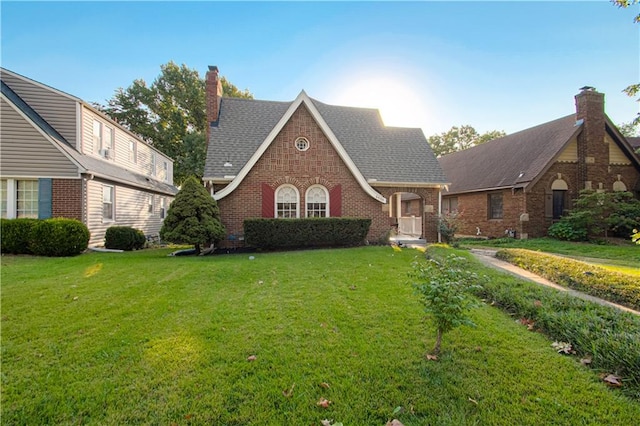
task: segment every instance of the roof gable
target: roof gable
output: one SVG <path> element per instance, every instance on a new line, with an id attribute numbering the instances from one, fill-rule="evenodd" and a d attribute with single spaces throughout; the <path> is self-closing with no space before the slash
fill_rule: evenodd
<path id="1" fill-rule="evenodd" d="M 580 131 L 582 123 L 575 120 L 575 114 L 567 116 L 461 151 L 441 157 L 439 161 L 447 177 L 453 182 L 449 188 L 449 194 L 512 187 L 525 187 L 534 182 L 570 142 L 573 137 Z"/>
<path id="2" fill-rule="evenodd" d="M 386 202 L 385 198 L 371 187 L 355 165 L 342 145 L 336 137 L 306 93 L 303 90 L 298 96 L 288 107 L 284 113 L 255 150 L 251 156 L 227 186 L 213 196 L 218 200 L 223 198 L 235 190 L 260 158 L 275 139 L 297 109 L 302 105 L 306 107 L 316 122 L 320 127 L 341 158 L 345 163 L 364 191 L 374 198 L 382 202 Z M 263 131 L 268 126 L 268 122 L 262 123 Z M 224 125 L 222 122 L 222 107 L 221 110 L 221 118 L 218 125 Z M 204 179 L 207 180 L 206 169 Z M 230 162 L 230 158 L 225 161 Z"/>

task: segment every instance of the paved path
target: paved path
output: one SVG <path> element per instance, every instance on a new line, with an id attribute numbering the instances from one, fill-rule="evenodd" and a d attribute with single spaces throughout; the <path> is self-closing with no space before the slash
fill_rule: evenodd
<path id="1" fill-rule="evenodd" d="M 613 307 L 640 316 L 640 312 L 621 305 L 610 302 L 581 292 L 558 285 L 544 278 L 495 257 L 496 250 L 484 249 L 471 249 L 471 253 L 481 262 L 485 265 L 508 273 L 520 278 L 564 292 L 576 297 L 603 305 Z"/>

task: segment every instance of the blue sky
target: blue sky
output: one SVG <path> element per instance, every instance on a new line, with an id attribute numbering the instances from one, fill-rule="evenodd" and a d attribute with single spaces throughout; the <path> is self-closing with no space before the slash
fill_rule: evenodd
<path id="1" fill-rule="evenodd" d="M 87 100 L 105 103 L 118 87 L 127 87 L 138 77 L 150 83 L 159 73 L 160 65 L 172 60 L 205 73 L 208 65 L 217 65 L 221 73 L 240 88 L 248 88 L 257 99 L 291 101 L 304 89 L 310 96 L 326 103 L 379 108 L 386 124 L 422 128 L 427 136 L 447 130 L 453 125 L 470 124 L 480 131 L 499 129 L 510 133 L 575 112 L 573 97 L 581 86 L 592 85 L 605 94 L 607 113 L 615 123 L 632 121 L 640 105 L 620 91 L 640 79 L 640 25 L 632 23 L 639 6 L 624 11 L 604 0 L 593 2 L 263 2 L 1 2 L 1 62 L 4 67 Z"/>

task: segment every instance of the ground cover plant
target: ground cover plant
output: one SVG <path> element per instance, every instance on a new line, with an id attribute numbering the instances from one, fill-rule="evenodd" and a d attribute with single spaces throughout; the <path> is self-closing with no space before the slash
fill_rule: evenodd
<path id="1" fill-rule="evenodd" d="M 325 418 L 348 425 L 383 425 L 394 416 L 406 425 L 446 425 L 633 424 L 640 416 L 640 404 L 609 388 L 590 370 L 555 352 L 546 336 L 531 332 L 498 309 L 485 304 L 470 313 L 476 327 L 461 326 L 449 332 L 438 361 L 425 360 L 424 354 L 435 342 L 421 304 L 406 278 L 417 251 L 384 247 L 362 247 L 353 249 L 304 251 L 206 257 L 167 257 L 170 249 L 116 253 L 92 253 L 65 259 L 2 255 L 2 337 L 1 414 L 3 424 L 121 424 L 320 425 Z"/>
<path id="2" fill-rule="evenodd" d="M 575 289 L 612 302 L 622 304 L 636 310 L 640 310 L 640 281 L 637 277 L 622 273 L 610 271 L 603 268 L 572 259 L 564 258 L 554 255 L 521 249 L 503 249 L 496 252 L 496 257 L 530 271 L 560 285 Z"/>

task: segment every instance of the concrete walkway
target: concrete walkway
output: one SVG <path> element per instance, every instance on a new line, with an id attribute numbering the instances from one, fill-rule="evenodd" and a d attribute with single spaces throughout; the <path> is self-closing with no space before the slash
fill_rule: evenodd
<path id="1" fill-rule="evenodd" d="M 484 249 L 471 249 L 471 253 L 482 263 L 487 266 L 503 271 L 520 278 L 564 292 L 576 297 L 603 305 L 612 307 L 640 316 L 640 312 L 621 305 L 610 302 L 581 292 L 561 286 L 535 274 L 504 261 L 495 258 L 496 250 Z"/>

